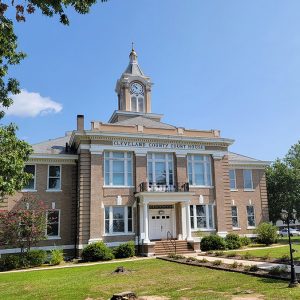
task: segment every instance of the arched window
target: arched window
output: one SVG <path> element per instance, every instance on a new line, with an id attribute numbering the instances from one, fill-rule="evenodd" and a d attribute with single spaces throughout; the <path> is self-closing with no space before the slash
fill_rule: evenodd
<path id="1" fill-rule="evenodd" d="M 136 112 L 145 112 L 144 97 L 140 96 L 137 98 L 136 96 L 132 96 L 131 99 L 131 111 Z"/>

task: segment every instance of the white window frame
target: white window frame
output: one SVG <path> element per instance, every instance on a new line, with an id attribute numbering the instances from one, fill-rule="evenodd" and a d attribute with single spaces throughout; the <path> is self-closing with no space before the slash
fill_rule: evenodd
<path id="1" fill-rule="evenodd" d="M 25 164 L 25 166 L 30 165 L 34 166 L 34 175 L 33 179 L 34 181 L 34 185 L 33 189 L 25 188 L 20 191 L 25 192 L 37 192 L 36 187 L 36 171 L 37 167 L 36 169 L 36 164 L 32 164 L 28 163 L 29 164 Z"/>
<path id="2" fill-rule="evenodd" d="M 175 184 L 175 179 L 174 174 L 175 170 L 173 153 L 167 152 L 166 153 L 162 152 L 149 152 L 147 155 L 147 180 L 149 184 L 149 170 L 148 166 L 149 162 L 152 162 L 152 185 L 155 186 L 157 185 L 156 180 L 155 167 L 155 163 L 158 162 L 163 162 L 165 163 L 166 175 L 166 186 L 174 186 Z M 171 184 L 170 185 L 169 178 L 169 174 L 170 176 L 169 169 L 169 165 L 171 164 L 173 173 L 172 175 L 172 179 L 173 183 Z M 156 155 L 164 155 L 164 159 L 156 158 Z"/>
<path id="3" fill-rule="evenodd" d="M 48 169 L 47 182 L 47 188 L 46 192 L 61 192 L 62 190 L 61 191 L 62 179 L 62 165 L 54 164 L 50 164 L 52 165 L 48 165 Z M 60 178 L 60 183 L 59 188 L 53 189 L 55 188 L 50 188 L 49 185 L 49 179 L 52 178 L 59 178 L 57 177 L 49 176 L 50 174 L 50 167 L 59 167 L 60 169 L 60 175 L 59 180 Z"/>
<path id="4" fill-rule="evenodd" d="M 48 240 L 54 240 L 61 239 L 60 233 L 61 221 L 61 210 L 59 209 L 49 209 L 46 213 L 46 229 L 45 234 Z M 58 211 L 58 235 L 56 236 L 48 236 L 47 232 L 48 230 L 48 213 L 53 211 Z"/>
<path id="5" fill-rule="evenodd" d="M 237 191 L 236 176 L 236 170 L 234 169 L 230 169 L 229 172 L 230 186 L 230 190 L 233 191 Z M 234 178 L 234 187 L 231 187 L 231 182 L 232 180 L 230 176 L 230 172 L 233 172 Z"/>
<path id="6" fill-rule="evenodd" d="M 240 230 L 241 228 L 240 229 L 239 214 L 237 205 L 232 205 L 231 208 L 231 217 L 232 219 L 235 218 L 237 219 L 237 225 L 239 226 L 235 227 L 237 226 L 233 226 L 233 222 L 232 221 L 232 226 L 233 230 Z M 232 207 L 236 207 L 236 216 L 233 216 L 232 211 Z"/>
<path id="7" fill-rule="evenodd" d="M 126 206 L 112 205 L 110 206 L 105 206 L 104 209 L 104 231 L 103 235 L 106 236 L 110 236 L 129 235 L 135 235 L 134 228 L 134 219 L 133 206 Z M 113 232 L 113 209 L 114 207 L 118 208 L 124 208 L 124 232 Z M 105 227 L 105 223 L 106 219 L 105 216 L 105 208 L 109 208 L 109 231 L 107 234 Z M 128 207 L 131 207 L 132 212 L 132 216 L 131 220 L 132 224 L 132 231 L 128 231 Z"/>
<path id="8" fill-rule="evenodd" d="M 190 215 L 190 219 L 193 217 L 194 221 L 194 229 L 191 225 L 191 220 L 188 220 L 190 221 L 191 231 L 214 231 L 216 230 L 215 225 L 215 205 L 213 204 L 197 204 L 193 205 L 189 205 L 193 207 L 193 216 L 191 216 Z M 196 206 L 199 205 L 205 206 L 205 210 L 206 226 L 205 228 L 197 228 L 197 223 Z M 212 223 L 213 227 L 209 227 L 209 206 L 211 206 L 212 212 Z M 190 207 L 189 208 L 190 210 Z"/>
<path id="9" fill-rule="evenodd" d="M 255 190 L 253 188 L 253 170 L 251 169 L 243 169 L 243 175 L 244 187 L 244 191 L 251 191 Z M 246 172 L 249 171 L 251 175 L 251 188 L 245 187 L 246 183 L 245 185 L 245 172 Z"/>
<path id="10" fill-rule="evenodd" d="M 188 154 L 187 157 L 187 166 L 188 182 L 190 182 L 189 173 L 189 163 L 191 163 L 192 167 L 192 184 L 190 184 L 190 186 L 198 188 L 213 188 L 212 179 L 212 160 L 210 155 L 202 154 Z M 202 163 L 204 166 L 204 181 L 205 181 L 204 185 L 198 185 L 196 184 L 195 175 L 195 163 Z M 195 156 L 203 156 L 203 161 L 195 161 Z"/>
<path id="11" fill-rule="evenodd" d="M 253 205 L 247 205 L 246 208 L 247 224 L 247 229 L 252 229 L 256 228 L 256 221 L 255 206 Z M 253 207 L 253 212 L 254 222 L 254 226 L 250 226 L 249 223 L 248 217 L 253 215 L 248 215 L 248 212 L 247 207 Z"/>
<path id="12" fill-rule="evenodd" d="M 133 178 L 134 180 L 133 171 L 133 152 L 127 151 L 105 151 L 103 155 L 104 159 L 104 187 L 114 188 L 133 187 Z M 119 160 L 124 162 L 124 185 L 113 185 L 113 160 Z M 132 185 L 128 185 L 128 161 L 130 161 L 131 159 L 131 173 L 130 171 L 132 178 L 131 177 Z M 105 162 L 107 158 L 109 161 L 109 182 L 107 185 L 106 180 L 106 166 L 105 168 L 106 163 Z M 118 153 L 116 152 L 123 153 L 124 153 L 124 158 L 113 158 L 113 153 Z M 108 157 L 105 157 L 105 153 L 108 153 Z M 131 157 L 127 158 L 129 153 L 131 154 Z"/>
<path id="13" fill-rule="evenodd" d="M 130 111 L 133 112 L 137 112 L 144 113 L 145 111 L 145 97 L 141 95 L 135 96 L 137 95 L 131 95 L 130 102 Z M 137 110 L 133 110 L 132 103 L 132 98 L 136 98 L 136 104 Z M 139 106 L 139 102 L 142 101 L 143 106 L 143 110 L 141 111 L 140 112 Z"/>

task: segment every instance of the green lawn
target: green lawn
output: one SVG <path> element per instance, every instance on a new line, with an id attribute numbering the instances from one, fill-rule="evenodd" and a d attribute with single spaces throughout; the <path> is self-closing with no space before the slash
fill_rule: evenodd
<path id="1" fill-rule="evenodd" d="M 300 289 L 288 289 L 288 282 L 254 277 L 240 274 L 177 264 L 156 259 L 127 262 L 120 262 L 112 264 L 104 264 L 96 266 L 51 270 L 4 274 L 0 274 L 0 299 L 88 299 L 109 299 L 113 293 L 130 290 L 135 292 L 140 296 L 164 296 L 173 299 L 231 299 L 235 296 L 261 295 L 264 299 L 300 299 Z M 120 264 L 133 272 L 123 275 L 114 275 L 110 273 Z"/>
<path id="2" fill-rule="evenodd" d="M 268 255 L 269 257 L 274 258 L 280 258 L 284 255 L 289 255 L 289 247 L 288 245 L 286 246 L 275 248 L 261 249 L 253 250 L 249 249 L 244 251 L 231 251 L 229 252 L 234 252 L 238 254 L 238 255 L 242 255 L 246 253 L 248 253 L 256 257 L 263 257 Z M 294 252 L 294 256 L 293 256 L 295 260 L 299 260 L 300 262 L 300 245 L 293 245 L 293 249 L 297 250 L 297 252 Z"/>

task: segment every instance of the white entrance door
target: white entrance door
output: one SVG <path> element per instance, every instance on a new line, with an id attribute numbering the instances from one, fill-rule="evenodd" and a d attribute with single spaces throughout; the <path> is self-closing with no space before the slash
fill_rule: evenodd
<path id="1" fill-rule="evenodd" d="M 173 234 L 172 214 L 172 210 L 171 209 L 167 209 L 161 210 L 151 209 L 149 215 L 150 215 L 149 222 L 149 236 L 150 240 L 154 240 L 167 239 L 167 235 L 168 231 L 172 234 Z"/>

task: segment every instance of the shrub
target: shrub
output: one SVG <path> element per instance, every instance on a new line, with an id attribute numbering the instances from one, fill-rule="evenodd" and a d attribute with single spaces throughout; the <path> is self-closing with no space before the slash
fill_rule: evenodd
<path id="1" fill-rule="evenodd" d="M 213 254 L 215 254 L 215 256 L 224 256 L 224 252 L 222 251 L 217 251 Z"/>
<path id="2" fill-rule="evenodd" d="M 258 243 L 263 243 L 261 244 L 269 245 L 277 242 L 277 227 L 269 223 L 261 223 L 255 231 L 255 232 L 257 235 L 257 239 L 256 239 Z"/>
<path id="3" fill-rule="evenodd" d="M 212 262 L 213 265 L 218 266 L 222 264 L 222 260 L 216 260 Z"/>
<path id="4" fill-rule="evenodd" d="M 240 237 L 241 246 L 247 246 L 251 243 L 251 239 L 245 236 L 244 237 Z"/>
<path id="5" fill-rule="evenodd" d="M 124 258 L 133 257 L 135 254 L 135 245 L 133 241 L 131 241 L 120 245 L 113 250 L 113 253 L 116 258 Z"/>
<path id="6" fill-rule="evenodd" d="M 53 249 L 55 250 L 51 250 L 51 254 L 50 263 L 52 265 L 59 265 L 64 260 L 63 251 L 59 249 Z"/>
<path id="7" fill-rule="evenodd" d="M 260 258 L 262 258 L 262 260 L 268 260 L 272 257 L 270 257 L 270 253 L 268 253 Z"/>
<path id="8" fill-rule="evenodd" d="M 0 258 L 0 271 L 7 271 L 19 268 L 20 266 L 20 257 L 17 255 L 6 255 Z"/>
<path id="9" fill-rule="evenodd" d="M 290 260 L 290 256 L 287 254 L 285 254 L 281 256 L 280 260 L 284 262 L 289 261 Z"/>
<path id="10" fill-rule="evenodd" d="M 109 248 L 102 242 L 96 242 L 91 244 L 90 244 L 85 247 L 82 252 L 82 259 L 85 261 L 101 261 L 110 260 L 114 258 L 114 257 L 110 248 Z"/>
<path id="11" fill-rule="evenodd" d="M 249 267 L 249 271 L 252 272 L 257 272 L 259 269 L 257 265 L 252 265 Z"/>
<path id="12" fill-rule="evenodd" d="M 207 263 L 209 261 L 205 258 L 202 259 L 198 261 L 202 263 Z"/>
<path id="13" fill-rule="evenodd" d="M 208 235 L 210 236 L 203 237 L 200 243 L 200 247 L 202 251 L 217 250 L 225 250 L 225 242 L 223 238 L 217 235 Z"/>
<path id="14" fill-rule="evenodd" d="M 45 263 L 47 256 L 46 251 L 42 250 L 29 250 L 25 255 L 25 260 L 24 258 L 25 266 L 35 267 L 40 266 L 44 263 Z"/>
<path id="15" fill-rule="evenodd" d="M 275 266 L 273 267 L 269 270 L 269 274 L 273 275 L 278 276 L 282 274 L 287 272 L 287 266 L 282 266 L 284 267 L 279 266 Z"/>
<path id="16" fill-rule="evenodd" d="M 233 249 L 237 249 L 241 248 L 242 244 L 240 240 L 240 236 L 234 233 L 230 233 L 225 237 L 226 247 L 226 248 L 231 250 Z"/>
<path id="17" fill-rule="evenodd" d="M 233 268 L 237 268 L 238 266 L 238 262 L 234 261 L 230 266 Z"/>
<path id="18" fill-rule="evenodd" d="M 199 261 L 194 257 L 188 257 L 186 261 L 188 262 L 192 262 Z"/>
<path id="19" fill-rule="evenodd" d="M 245 254 L 241 256 L 242 258 L 247 260 L 248 259 L 253 258 L 253 255 L 248 252 L 245 253 Z"/>
<path id="20" fill-rule="evenodd" d="M 226 252 L 226 257 L 231 258 L 232 257 L 236 257 L 237 255 L 237 253 L 233 252 L 228 252 L 227 254 Z"/>

